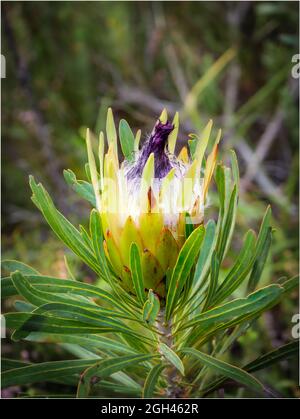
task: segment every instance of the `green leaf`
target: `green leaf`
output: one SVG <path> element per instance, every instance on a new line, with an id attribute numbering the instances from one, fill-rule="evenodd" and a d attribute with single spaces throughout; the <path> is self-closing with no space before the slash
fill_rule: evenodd
<path id="1" fill-rule="evenodd" d="M 116 309 L 112 310 L 98 306 L 92 300 L 82 299 L 79 300 L 70 295 L 59 295 L 37 290 L 30 284 L 26 278 L 18 272 L 12 273 L 12 279 L 16 288 L 18 289 L 19 293 L 31 303 L 36 306 L 40 306 L 39 309 L 35 310 L 35 313 L 43 313 L 46 311 L 61 310 L 65 309 L 66 311 L 77 312 L 81 311 L 95 313 L 100 317 L 127 317 L 126 315 L 119 313 Z"/>
<path id="2" fill-rule="evenodd" d="M 7 328 L 15 329 L 19 332 L 17 336 L 22 336 L 22 332 L 26 332 L 26 335 L 31 332 L 37 332 L 63 334 L 89 334 L 114 332 L 115 333 L 122 333 L 137 337 L 143 340 L 147 338 L 135 331 L 116 319 L 104 318 L 95 313 L 84 312 L 84 309 L 76 309 L 79 312 L 76 314 L 74 309 L 70 308 L 69 311 L 62 311 L 60 316 L 48 315 L 32 313 L 8 313 L 4 315 Z"/>
<path id="3" fill-rule="evenodd" d="M 253 291 L 257 285 L 267 258 L 269 250 L 271 244 L 272 234 L 272 230 L 270 226 L 271 216 L 271 210 L 270 206 L 268 206 L 262 221 L 257 241 L 255 251 L 255 260 L 252 271 L 250 275 L 249 282 L 249 291 Z"/>
<path id="4" fill-rule="evenodd" d="M 130 249 L 130 267 L 134 288 L 139 301 L 143 306 L 147 298 L 145 291 L 143 276 L 142 272 L 140 256 L 138 246 L 134 243 L 132 243 Z"/>
<path id="5" fill-rule="evenodd" d="M 255 372 L 268 367 L 282 360 L 298 355 L 299 345 L 297 341 L 294 341 L 275 349 L 268 353 L 260 357 L 244 366 L 243 369 L 248 372 Z M 214 381 L 205 388 L 203 392 L 203 396 L 204 396 L 216 390 L 224 385 L 226 378 L 222 378 Z"/>
<path id="6" fill-rule="evenodd" d="M 225 329 L 234 325 L 255 317 L 262 311 L 267 309 L 277 303 L 284 292 L 283 288 L 277 285 L 270 285 L 251 294 L 246 298 L 240 298 L 229 302 L 195 316 L 191 320 L 184 323 L 180 326 L 178 330 L 187 329 L 185 328 L 193 327 L 193 328 L 186 342 L 186 345 L 191 345 L 196 341 L 199 336 L 204 336 L 213 331 Z"/>
<path id="7" fill-rule="evenodd" d="M 257 392 L 261 392 L 263 389 L 263 385 L 254 377 L 244 370 L 208 355 L 193 348 L 182 348 L 181 350 L 183 353 L 191 355 L 197 359 L 203 364 L 208 367 L 220 374 L 221 374 L 250 388 Z"/>
<path id="8" fill-rule="evenodd" d="M 234 180 L 235 185 L 236 183 L 237 189 L 237 196 L 239 193 L 239 180 L 240 182 L 239 169 L 238 162 L 236 154 L 234 150 L 230 150 L 231 156 L 231 162 L 232 172 Z"/>
<path id="9" fill-rule="evenodd" d="M 118 395 L 121 397 L 125 395 L 123 394 L 131 395 L 136 398 L 140 397 L 141 389 L 136 388 L 132 387 L 131 388 L 126 385 L 121 385 L 104 380 L 101 381 L 95 385 L 97 389 L 97 391 L 100 390 L 100 391 L 103 389 L 109 392 L 109 394 L 114 393 L 122 393 Z"/>
<path id="10" fill-rule="evenodd" d="M 102 336 L 90 334 L 83 335 L 80 336 L 80 345 L 81 345 L 88 349 L 99 352 L 114 352 L 122 354 L 127 353 L 129 354 L 136 353 L 136 350 L 134 350 L 128 346 L 114 339 L 109 338 Z M 40 332 L 31 332 L 26 338 L 27 341 L 37 342 L 58 343 L 63 343 L 78 344 L 78 335 L 74 335 L 48 334 Z"/>
<path id="11" fill-rule="evenodd" d="M 226 185 L 225 175 L 226 167 L 220 163 L 216 165 L 215 174 L 215 181 L 218 189 L 218 193 L 220 208 L 220 213 L 223 218 L 225 210 L 226 194 L 227 190 Z"/>
<path id="12" fill-rule="evenodd" d="M 189 213 L 187 212 L 186 211 L 185 218 L 185 239 L 187 239 L 193 231 L 194 227 L 193 226 L 192 220 Z"/>
<path id="13" fill-rule="evenodd" d="M 65 349 L 72 354 L 77 358 L 86 359 L 90 359 L 94 358 L 96 361 L 102 359 L 100 355 L 90 351 L 83 347 L 78 344 L 65 343 L 65 344 L 60 345 Z M 111 375 L 111 378 L 119 383 L 119 384 L 127 386 L 127 388 L 133 388 L 138 391 L 141 391 L 141 386 L 126 374 L 122 372 L 117 372 Z"/>
<path id="14" fill-rule="evenodd" d="M 70 185 L 75 192 L 81 197 L 88 201 L 94 207 L 96 207 L 96 201 L 94 192 L 92 184 L 82 180 L 77 180 L 76 175 L 69 169 L 63 171 L 64 177 L 68 185 Z"/>
<path id="15" fill-rule="evenodd" d="M 196 258 L 199 252 L 204 235 L 204 231 L 205 231 L 203 226 L 198 226 L 200 227 L 196 228 L 186 241 L 183 246 L 180 252 L 175 266 L 173 271 L 168 290 L 166 302 L 166 320 L 170 320 L 169 319 L 175 307 L 178 302 L 179 297 L 189 275 Z"/>
<path id="16" fill-rule="evenodd" d="M 285 293 L 288 293 L 293 290 L 299 287 L 299 275 L 297 275 L 294 277 L 289 279 L 282 284 L 282 286 L 284 289 Z"/>
<path id="17" fill-rule="evenodd" d="M 262 248 L 260 254 L 258 251 L 257 253 L 257 257 L 254 263 L 254 264 L 249 280 L 249 289 L 250 291 L 254 290 L 259 282 L 268 256 L 272 241 L 272 227 L 268 227 L 267 232 L 266 238 L 265 239 L 263 248 Z"/>
<path id="18" fill-rule="evenodd" d="M 184 376 L 185 375 L 184 366 L 180 358 L 179 357 L 170 347 L 163 343 L 160 343 L 159 346 L 159 351 L 166 359 L 168 361 Z"/>
<path id="19" fill-rule="evenodd" d="M 227 297 L 231 295 L 242 283 L 249 273 L 253 264 L 253 259 L 255 244 L 255 235 L 253 231 L 249 230 L 246 234 L 244 240 L 244 244 L 238 256 L 234 265 L 218 289 L 215 298 L 213 302 L 215 306 L 216 305 L 223 301 Z"/>
<path id="20" fill-rule="evenodd" d="M 148 295 L 148 298 L 145 303 L 143 307 L 143 320 L 152 325 L 155 321 L 160 309 L 160 304 L 159 299 L 150 288 Z"/>
<path id="21" fill-rule="evenodd" d="M 23 367 L 30 365 L 30 364 L 31 363 L 27 362 L 16 360 L 6 358 L 2 358 L 1 361 L 1 369 L 2 373 L 5 371 L 18 368 Z"/>
<path id="22" fill-rule="evenodd" d="M 38 364 L 32 364 L 23 367 L 19 366 L 15 368 L 3 372 L 1 378 L 1 384 L 2 388 L 18 385 L 33 384 L 31 383 L 50 381 L 72 375 L 79 374 L 88 367 L 95 363 L 95 359 L 87 360 L 83 360 L 67 360 L 52 362 L 45 362 Z"/>
<path id="23" fill-rule="evenodd" d="M 15 309 L 20 312 L 32 312 L 36 307 L 32 304 L 28 303 L 24 301 L 16 300 L 14 304 Z"/>
<path id="24" fill-rule="evenodd" d="M 33 194 L 32 199 L 33 201 L 43 214 L 46 220 L 59 239 L 67 246 L 89 266 L 96 272 L 101 275 L 102 271 L 97 262 L 97 260 L 82 238 L 80 233 L 55 207 L 50 197 L 41 184 L 37 185 L 35 182 L 33 177 L 30 177 L 30 184 Z"/>
<path id="25" fill-rule="evenodd" d="M 215 234 L 216 226 L 214 220 L 209 220 L 205 227 L 205 234 L 201 248 L 195 271 L 194 278 L 194 286 L 200 285 L 205 277 L 210 267 L 212 253 L 213 251 L 215 239 Z"/>
<path id="26" fill-rule="evenodd" d="M 210 306 L 215 297 L 215 293 L 217 288 L 220 265 L 216 252 L 214 251 L 212 255 L 211 262 L 211 268 L 210 281 L 209 285 L 206 299 L 203 311 L 206 311 Z"/>
<path id="27" fill-rule="evenodd" d="M 188 142 L 190 155 L 192 160 L 194 160 L 196 148 L 197 146 L 197 140 L 195 139 L 189 139 Z"/>
<path id="28" fill-rule="evenodd" d="M 122 370 L 131 366 L 135 366 L 142 362 L 148 361 L 159 355 L 145 354 L 143 355 L 132 355 L 102 360 L 96 363 L 90 367 L 81 375 L 77 391 L 77 397 L 86 397 L 89 395 L 92 385 L 98 381 L 114 373 Z"/>
<path id="29" fill-rule="evenodd" d="M 87 129 L 86 134 L 86 143 L 88 159 L 89 166 L 91 178 L 91 182 L 93 187 L 94 194 L 96 202 L 96 208 L 100 210 L 101 202 L 101 201 L 99 189 L 99 177 L 96 164 L 95 157 L 93 151 L 90 133 L 89 129 Z"/>
<path id="30" fill-rule="evenodd" d="M 14 260 L 2 260 L 1 265 L 2 271 L 5 271 L 9 273 L 13 272 L 17 270 L 26 275 L 39 275 L 39 272 L 37 271 L 33 268 L 21 262 Z"/>
<path id="31" fill-rule="evenodd" d="M 164 108 L 161 113 L 159 119 L 160 122 L 164 124 L 166 124 L 166 123 L 168 119 L 168 114 L 166 108 Z"/>
<path id="32" fill-rule="evenodd" d="M 174 128 L 168 137 L 168 149 L 170 153 L 174 154 L 179 127 L 179 114 L 180 113 L 176 112 L 173 119 L 172 124 L 174 127 Z"/>
<path id="33" fill-rule="evenodd" d="M 56 278 L 44 276 L 23 275 L 34 289 L 35 291 L 39 291 L 56 294 L 67 294 L 75 296 L 77 295 L 89 298 L 95 298 L 109 304 L 123 312 L 128 313 L 125 307 L 111 294 L 107 291 L 93 285 L 66 279 Z M 11 278 L 3 278 L 1 281 L 1 295 L 3 299 L 11 296 L 18 295 L 17 287 L 16 289 Z"/>
<path id="34" fill-rule="evenodd" d="M 122 119 L 121 118 L 119 125 L 119 135 L 121 146 L 122 151 L 124 156 L 126 160 L 131 161 L 133 161 L 132 160 L 134 156 L 133 150 L 134 152 L 134 142 L 135 140 L 134 135 L 129 125 L 126 120 Z"/>
<path id="35" fill-rule="evenodd" d="M 220 233 L 220 237 L 217 249 L 218 251 L 218 255 L 220 262 L 224 259 L 227 250 L 230 244 L 231 239 L 233 232 L 235 224 L 236 213 L 238 200 L 237 193 L 237 186 L 235 185 L 232 191 L 229 202 L 228 209 L 225 213 L 224 219 Z"/>
<path id="36" fill-rule="evenodd" d="M 36 306 L 39 306 L 49 302 L 74 303 L 80 303 L 73 298 L 72 300 L 72 296 L 62 296 L 47 292 L 38 290 L 33 287 L 28 280 L 26 276 L 23 276 L 20 272 L 16 271 L 17 272 L 12 273 L 11 277 L 14 285 L 20 295 L 24 297 L 28 302 Z M 82 304 L 93 309 L 93 306 L 96 310 L 97 306 L 93 303 L 87 303 L 79 302 Z"/>
<path id="37" fill-rule="evenodd" d="M 118 151 L 117 142 L 117 134 L 115 125 L 114 120 L 113 113 L 111 108 L 108 108 L 106 124 L 106 132 L 107 136 L 108 144 L 113 144 L 116 155 L 117 155 Z"/>
<path id="38" fill-rule="evenodd" d="M 294 341 L 273 350 L 266 354 L 261 356 L 255 360 L 249 363 L 243 368 L 250 372 L 254 372 L 266 368 L 283 359 L 286 359 L 290 357 L 298 355 L 299 345 L 299 341 Z"/>
<path id="39" fill-rule="evenodd" d="M 141 130 L 139 129 L 136 133 L 134 141 L 134 152 L 138 152 L 139 151 L 139 147 L 141 136 Z"/>
<path id="40" fill-rule="evenodd" d="M 89 249 L 93 252 L 93 247 L 91 239 L 86 229 L 81 225 L 79 225 L 79 228 L 80 234 L 82 238 L 86 244 Z"/>
<path id="41" fill-rule="evenodd" d="M 85 165 L 85 172 L 87 179 L 90 184 L 92 184 L 91 173 L 90 166 L 88 162 Z"/>
<path id="42" fill-rule="evenodd" d="M 166 366 L 161 363 L 159 363 L 152 368 L 146 378 L 143 389 L 142 396 L 144 398 L 152 398 L 155 391 L 156 386 L 160 376 L 165 367 Z"/>
<path id="43" fill-rule="evenodd" d="M 283 292 L 283 288 L 277 285 L 273 284 L 256 291 L 245 298 L 239 298 L 197 315 L 191 320 L 185 323 L 180 329 L 183 329 L 197 325 L 209 326 L 212 325 L 230 320 L 236 316 L 240 316 L 249 314 L 258 311 L 263 307 L 268 306 L 268 304 L 279 298 Z"/>
<path id="44" fill-rule="evenodd" d="M 209 140 L 212 127 L 213 123 L 211 119 L 209 121 L 202 131 L 200 136 L 197 142 L 195 153 L 195 158 L 199 159 L 198 160 L 199 166 L 201 169 L 203 159 L 205 154 L 205 151 L 208 145 Z"/>
<path id="45" fill-rule="evenodd" d="M 90 233 L 92 240 L 93 249 L 96 256 L 98 262 L 99 270 L 101 270 L 102 277 L 112 286 L 112 281 L 110 273 L 107 264 L 104 252 L 103 243 L 103 239 L 101 219 L 99 213 L 96 209 L 92 209 L 90 216 Z"/>
<path id="46" fill-rule="evenodd" d="M 39 307 L 34 310 L 34 314 L 42 314 L 51 313 L 51 315 L 56 315 L 77 320 L 80 320 L 83 315 L 82 321 L 85 321 L 85 316 L 90 319 L 101 320 L 112 322 L 116 325 L 122 325 L 120 318 L 131 319 L 131 318 L 119 313 L 118 311 L 105 308 L 90 304 L 84 304 L 80 301 L 69 300 L 67 303 L 61 303 L 57 302 L 45 304 Z"/>

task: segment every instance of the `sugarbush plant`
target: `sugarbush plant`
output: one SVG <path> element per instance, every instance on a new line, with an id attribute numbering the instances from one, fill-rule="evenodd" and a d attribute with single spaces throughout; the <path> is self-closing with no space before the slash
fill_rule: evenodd
<path id="1" fill-rule="evenodd" d="M 208 122 L 200 136 L 192 135 L 177 157 L 174 154 L 180 119 L 177 113 L 171 123 L 165 109 L 141 148 L 141 131 L 134 134 L 125 119 L 120 121 L 118 136 L 111 108 L 107 114 L 106 135 L 99 133 L 97 161 L 93 149 L 94 136 L 87 131 L 87 180 L 78 180 L 71 170 L 64 171 L 65 180 L 78 194 L 92 205 L 88 229 L 81 225 L 77 229 L 58 211 L 45 188 L 30 177 L 33 201 L 59 239 L 81 259 L 98 277 L 97 286 L 74 280 L 45 276 L 19 261 L 3 261 L 3 268 L 11 275 L 2 279 L 2 297 L 21 296 L 24 300 L 15 302 L 16 311 L 5 314 L 6 327 L 12 330 L 11 339 L 64 345 L 76 359 L 31 364 L 9 359 L 2 360 L 2 387 L 47 382 L 68 385 L 75 390 L 77 397 L 97 396 L 174 397 L 205 397 L 233 382 L 238 386 L 247 387 L 253 396 L 264 396 L 266 389 L 253 373 L 297 352 L 295 341 L 259 357 L 246 365 L 233 366 L 222 359 L 233 343 L 251 327 L 252 322 L 281 301 L 298 283 L 297 278 L 259 288 L 259 281 L 270 249 L 272 236 L 271 209 L 267 208 L 258 233 L 250 230 L 245 234 L 242 246 L 232 266 L 221 277 L 220 268 L 230 247 L 235 224 L 239 192 L 239 173 L 236 155 L 231 151 L 231 168 L 217 162 L 218 145 L 221 138 L 220 129 L 209 147 L 213 122 Z M 214 176 L 219 202 L 217 221 L 206 219 L 209 186 Z M 240 286 L 245 296 L 234 298 Z M 124 156 L 123 163 L 119 163 L 120 150 Z M 212 151 L 207 155 L 208 146 Z"/>

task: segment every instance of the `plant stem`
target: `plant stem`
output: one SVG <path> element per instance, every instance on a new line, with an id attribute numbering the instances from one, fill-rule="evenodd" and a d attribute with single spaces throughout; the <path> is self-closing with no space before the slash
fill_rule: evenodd
<path id="1" fill-rule="evenodd" d="M 171 398 L 179 398 L 183 397 L 183 393 L 186 391 L 180 386 L 180 375 L 177 369 L 171 364 L 165 371 L 165 377 L 168 384 L 166 390 L 166 397 Z M 157 317 L 157 323 L 156 321 L 157 329 L 160 334 L 159 338 L 159 342 L 163 343 L 169 347 L 169 348 L 173 349 L 173 343 L 172 328 L 170 322 L 166 322 L 165 317 L 165 312 L 164 308 L 161 308 L 159 313 Z"/>

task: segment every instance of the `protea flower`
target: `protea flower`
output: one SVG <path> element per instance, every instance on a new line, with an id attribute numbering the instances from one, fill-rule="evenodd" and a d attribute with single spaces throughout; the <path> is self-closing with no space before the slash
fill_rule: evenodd
<path id="1" fill-rule="evenodd" d="M 88 133 L 87 141 L 91 174 L 96 196 L 97 208 L 101 217 L 106 255 L 112 269 L 126 290 L 134 292 L 130 268 L 130 246 L 135 242 L 139 250 L 144 284 L 146 289 L 151 289 L 161 296 L 165 296 L 165 281 L 167 273 L 173 269 L 180 250 L 190 232 L 196 227 L 203 223 L 204 209 L 208 188 L 215 166 L 218 144 L 221 135 L 219 131 L 211 153 L 208 157 L 203 171 L 204 157 L 212 126 L 210 120 L 199 139 L 195 134 L 190 141 L 190 151 L 184 146 L 177 158 L 174 154 L 175 144 L 178 131 L 178 114 L 176 114 L 172 123 L 167 119 L 167 114 L 164 110 L 140 151 L 138 147 L 140 132 L 135 139 L 126 121 L 121 120 L 119 132 L 121 148 L 125 157 L 123 162 L 119 164 L 117 137 L 111 109 L 109 109 L 107 121 L 107 130 L 108 150 L 104 157 L 104 134 L 100 133 L 100 189 Z"/>

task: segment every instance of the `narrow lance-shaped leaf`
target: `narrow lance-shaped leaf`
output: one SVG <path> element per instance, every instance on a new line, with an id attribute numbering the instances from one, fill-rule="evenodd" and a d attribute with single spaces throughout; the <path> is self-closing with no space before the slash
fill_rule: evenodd
<path id="1" fill-rule="evenodd" d="M 173 272 L 169 285 L 166 303 L 166 320 L 170 320 L 169 319 L 175 307 L 178 302 L 178 299 L 189 275 L 192 267 L 197 256 L 201 245 L 204 234 L 204 229 L 202 225 L 197 228 L 193 232 L 186 241 L 182 248 L 180 252 L 175 266 Z"/>
<path id="2" fill-rule="evenodd" d="M 182 348 L 181 350 L 183 353 L 191 355 L 197 359 L 203 364 L 208 367 L 220 374 L 232 379 L 252 389 L 257 392 L 263 391 L 263 385 L 254 377 L 245 371 L 244 370 L 208 355 L 193 348 Z"/>
<path id="3" fill-rule="evenodd" d="M 117 134 L 114 120 L 113 113 L 111 108 L 108 108 L 106 124 L 106 132 L 107 136 L 108 144 L 113 144 L 114 150 L 117 156 L 118 151 L 117 142 Z"/>
<path id="4" fill-rule="evenodd" d="M 284 288 L 284 292 L 287 293 L 288 293 L 299 287 L 299 275 L 297 275 L 293 277 L 282 283 L 282 287 Z"/>
<path id="5" fill-rule="evenodd" d="M 98 261 L 99 271 L 101 269 L 102 275 L 107 282 L 111 284 L 111 278 L 104 253 L 103 244 L 103 240 L 101 220 L 100 215 L 98 211 L 94 209 L 91 211 L 90 218 L 90 232 L 94 253 Z"/>
<path id="6" fill-rule="evenodd" d="M 272 235 L 272 230 L 270 226 L 271 216 L 271 210 L 270 206 L 268 206 L 264 215 L 259 232 L 255 250 L 255 257 L 256 259 L 254 263 L 252 271 L 250 275 L 249 282 L 249 290 L 252 291 L 256 286 L 260 278 L 264 265 L 266 261 L 271 243 Z"/>
<path id="7" fill-rule="evenodd" d="M 120 322 L 110 318 L 104 319 L 100 319 L 99 316 L 90 315 L 73 315 L 74 318 L 76 317 L 80 320 L 76 320 L 67 317 L 64 311 L 61 317 L 30 313 L 11 313 L 5 314 L 6 326 L 11 329 L 15 329 L 19 332 L 28 332 L 26 335 L 31 332 L 38 332 L 60 334 L 73 334 L 106 333 L 110 332 L 127 334 L 143 340 L 147 340 L 147 338 Z"/>
<path id="8" fill-rule="evenodd" d="M 251 291 L 255 289 L 260 279 L 266 262 L 268 257 L 272 241 L 272 227 L 269 227 L 267 233 L 262 251 L 262 252 L 258 254 L 253 267 L 249 280 L 249 290 Z"/>
<path id="9" fill-rule="evenodd" d="M 224 216 L 225 209 L 225 205 L 226 201 L 225 202 L 226 187 L 226 183 L 225 176 L 226 167 L 220 163 L 216 165 L 215 176 L 215 180 L 217 187 L 218 191 L 218 195 L 220 208 L 220 212 L 221 216 Z"/>
<path id="10" fill-rule="evenodd" d="M 134 157 L 133 153 L 134 149 L 134 142 L 135 140 L 134 135 L 129 125 L 126 120 L 122 119 L 121 118 L 119 125 L 119 135 L 121 147 L 123 154 L 126 159 L 126 160 L 131 161 Z"/>
<path id="11" fill-rule="evenodd" d="M 235 153 L 232 150 L 231 155 L 231 163 L 233 176 L 234 180 L 234 184 L 236 189 L 236 193 L 234 205 L 232 213 L 232 218 L 230 228 L 228 233 L 228 237 L 225 248 L 224 252 L 223 257 L 225 257 L 228 251 L 232 238 L 234 231 L 236 219 L 238 202 L 239 196 L 239 170 Z"/>
<path id="12" fill-rule="evenodd" d="M 205 227 L 205 234 L 199 255 L 195 271 L 193 285 L 194 283 L 194 287 L 201 284 L 210 266 L 211 257 L 213 252 L 213 245 L 215 241 L 215 234 L 216 226 L 214 220 L 209 220 Z"/>
<path id="13" fill-rule="evenodd" d="M 103 191 L 104 187 L 104 150 L 105 146 L 104 133 L 101 131 L 99 135 L 98 154 L 99 162 L 99 166 L 100 184 L 100 190 Z"/>
<path id="14" fill-rule="evenodd" d="M 260 370 L 269 366 L 283 359 L 286 359 L 297 355 L 299 350 L 299 342 L 294 341 L 273 350 L 266 354 L 261 356 L 255 360 L 250 362 L 243 368 L 250 372 L 254 372 Z"/>
<path id="15" fill-rule="evenodd" d="M 210 306 L 215 297 L 215 293 L 217 288 L 218 282 L 219 270 L 220 266 L 218 258 L 216 252 L 214 251 L 212 255 L 211 263 L 210 280 L 209 286 L 208 288 L 207 295 L 203 311 L 206 311 Z"/>
<path id="16" fill-rule="evenodd" d="M 33 194 L 32 199 L 33 201 L 43 214 L 46 220 L 57 236 L 76 254 L 96 272 L 101 274 L 101 270 L 98 265 L 95 257 L 82 238 L 78 230 L 56 209 L 49 195 L 41 184 L 37 185 L 33 177 L 30 177 L 30 184 Z"/>
<path id="17" fill-rule="evenodd" d="M 89 298 L 96 298 L 112 306 L 116 309 L 127 312 L 122 304 L 120 304 L 117 298 L 108 292 L 98 287 L 80 282 L 58 278 L 44 276 L 28 275 L 22 275 L 27 279 L 27 283 L 32 287 L 34 286 L 35 295 L 38 296 L 36 291 L 40 291 L 48 293 L 53 293 L 55 301 L 59 300 L 55 297 L 61 293 L 75 296 L 81 296 Z M 18 295 L 19 291 L 15 287 L 11 278 L 3 278 L 1 281 L 1 294 L 2 298 Z M 33 291 L 30 287 L 31 292 Z M 47 295 L 46 301 L 48 299 Z"/>
<path id="18" fill-rule="evenodd" d="M 148 295 L 148 298 L 145 303 L 143 307 L 143 318 L 147 323 L 152 324 L 154 323 L 156 319 L 160 309 L 160 303 L 158 298 L 150 288 Z"/>
<path id="19" fill-rule="evenodd" d="M 150 398 L 154 396 L 156 386 L 160 376 L 165 367 L 164 363 L 159 363 L 152 368 L 147 376 L 147 377 L 144 384 L 142 395 L 143 398 Z"/>
<path id="20" fill-rule="evenodd" d="M 20 295 L 22 295 L 27 301 L 36 306 L 43 306 L 48 303 L 63 304 L 67 307 L 72 306 L 78 309 L 84 309 L 89 310 L 92 312 L 96 312 L 100 314 L 113 315 L 120 318 L 120 312 L 117 310 L 112 311 L 111 309 L 101 307 L 97 305 L 91 300 L 89 301 L 85 299 L 76 299 L 75 296 L 65 295 L 59 295 L 35 289 L 29 282 L 26 277 L 22 275 L 17 271 L 12 274 L 12 279 L 14 284 Z"/>
<path id="21" fill-rule="evenodd" d="M 151 188 L 154 177 L 154 153 L 151 153 L 144 167 L 142 174 L 140 192 L 140 209 L 141 213 L 147 213 L 149 209 L 149 201 L 148 196 L 149 188 Z"/>
<path id="22" fill-rule="evenodd" d="M 31 364 L 26 366 L 14 368 L 3 372 L 1 376 L 1 384 L 3 388 L 10 386 L 30 384 L 38 382 L 45 382 L 81 373 L 85 369 L 95 363 L 95 359 L 87 360 L 77 359 L 75 360 L 67 360 L 52 362 L 45 362 L 37 364 Z"/>
<path id="23" fill-rule="evenodd" d="M 188 141 L 189 149 L 189 153 L 192 160 L 194 160 L 195 156 L 196 147 L 197 145 L 197 140 L 193 137 L 195 136 L 189 135 L 190 139 Z"/>
<path id="24" fill-rule="evenodd" d="M 297 341 L 294 341 L 275 349 L 268 353 L 260 357 L 244 366 L 243 369 L 244 370 L 251 373 L 252 372 L 258 371 L 268 367 L 284 359 L 287 359 L 291 357 L 295 357 L 298 355 L 299 345 Z M 207 386 L 203 391 L 203 396 L 204 396 L 214 391 L 223 386 L 226 381 L 226 378 L 221 378 L 214 381 Z"/>
<path id="25" fill-rule="evenodd" d="M 86 334 L 82 334 L 80 337 L 80 344 L 86 348 L 90 350 L 95 351 L 98 353 L 103 353 L 130 354 L 136 353 L 136 350 L 123 343 L 118 341 L 114 338 L 107 338 L 102 335 Z M 41 332 L 31 332 L 26 338 L 26 340 L 31 342 L 52 343 L 61 343 L 78 344 L 78 335 L 49 334 Z"/>
<path id="26" fill-rule="evenodd" d="M 39 275 L 39 272 L 33 268 L 21 262 L 13 260 L 2 260 L 1 265 L 2 271 L 6 271 L 10 273 L 15 271 L 17 270 L 21 272 L 22 274 L 27 275 Z"/>
<path id="27" fill-rule="evenodd" d="M 231 161 L 232 172 L 233 176 L 235 185 L 236 183 L 237 189 L 237 195 L 239 192 L 239 184 L 240 178 L 239 171 L 238 162 L 236 154 L 234 150 L 230 150 L 231 156 L 230 155 Z"/>
<path id="28" fill-rule="evenodd" d="M 131 244 L 130 253 L 130 267 L 133 283 L 137 297 L 142 305 L 144 304 L 147 298 L 146 295 L 145 290 L 142 270 L 140 256 L 138 246 L 134 243 Z"/>
<path id="29" fill-rule="evenodd" d="M 22 367 L 24 367 L 28 366 L 32 363 L 12 359 L 4 358 L 2 356 L 1 363 L 1 370 L 2 372 Z"/>
<path id="30" fill-rule="evenodd" d="M 90 367 L 81 375 L 77 391 L 77 397 L 87 397 L 89 394 L 93 383 L 98 383 L 96 382 L 114 373 L 122 370 L 131 366 L 135 366 L 140 363 L 150 360 L 156 356 L 148 353 L 143 355 L 132 355 L 102 360 L 96 363 Z"/>
<path id="31" fill-rule="evenodd" d="M 94 191 L 93 186 L 89 183 L 85 181 L 81 180 L 77 180 L 76 176 L 69 168 L 68 170 L 64 170 L 63 174 L 66 181 L 78 195 L 89 202 L 94 207 L 96 207 L 96 200 Z"/>
<path id="32" fill-rule="evenodd" d="M 203 130 L 197 142 L 197 144 L 195 152 L 195 159 L 197 159 L 198 163 L 198 167 L 201 168 L 206 148 L 207 148 L 213 123 L 211 119 L 209 121 Z"/>
<path id="33" fill-rule="evenodd" d="M 278 301 L 284 290 L 282 287 L 273 284 L 257 291 L 251 294 L 246 298 L 239 298 L 197 315 L 192 319 L 182 324 L 179 329 L 184 329 L 189 327 L 198 326 L 203 330 L 208 327 L 221 325 L 226 328 L 227 323 L 236 318 L 240 318 L 244 316 L 246 319 L 249 314 L 254 314 L 270 304 Z M 197 335 L 195 327 L 193 329 L 193 337 Z"/>
<path id="34" fill-rule="evenodd" d="M 84 167 L 85 167 L 85 172 L 87 179 L 89 183 L 92 183 L 90 168 L 89 163 L 87 162 Z"/>
<path id="35" fill-rule="evenodd" d="M 205 168 L 204 177 L 203 194 L 204 199 L 205 201 L 206 197 L 208 191 L 208 188 L 212 178 L 214 171 L 217 159 L 218 145 L 221 138 L 221 130 L 219 130 L 212 150 L 210 154 L 208 155 Z"/>
<path id="36" fill-rule="evenodd" d="M 222 283 L 219 287 L 216 293 L 214 300 L 214 305 L 217 305 L 234 292 L 241 284 L 245 279 L 249 273 L 253 264 L 253 259 L 255 243 L 255 235 L 253 231 L 249 230 L 246 235 L 244 240 L 244 244 L 242 249 L 239 254 L 233 267 L 227 275 Z"/>
<path id="37" fill-rule="evenodd" d="M 134 141 L 134 151 L 137 152 L 138 152 L 139 148 L 140 141 L 141 137 L 141 130 L 139 129 L 136 133 Z"/>
<path id="38" fill-rule="evenodd" d="M 235 185 L 232 191 L 227 212 L 226 213 L 222 227 L 219 236 L 220 237 L 217 249 L 218 251 L 218 256 L 221 263 L 225 255 L 225 252 L 229 245 L 232 235 L 233 230 L 235 223 L 235 218 L 237 203 L 237 190 Z"/>
<path id="39" fill-rule="evenodd" d="M 178 134 L 179 126 L 179 114 L 180 113 L 176 112 L 173 120 L 172 123 L 174 127 L 174 128 L 168 137 L 168 148 L 169 152 L 173 154 L 175 150 L 176 142 Z"/>
<path id="40" fill-rule="evenodd" d="M 98 210 L 100 210 L 101 204 L 101 200 L 99 190 L 99 180 L 96 165 L 95 159 L 93 151 L 91 142 L 89 129 L 87 129 L 86 137 L 86 141 L 88 158 L 89 165 L 91 176 L 92 183 L 94 191 L 94 193 L 96 201 L 96 206 Z"/>
<path id="41" fill-rule="evenodd" d="M 169 361 L 184 377 L 185 372 L 184 370 L 184 366 L 180 358 L 170 347 L 163 343 L 160 343 L 159 346 L 159 350 L 161 354 L 163 354 L 167 361 Z"/>
<path id="42" fill-rule="evenodd" d="M 196 266 L 192 284 L 190 290 L 190 296 L 185 304 L 186 308 L 183 318 L 193 312 L 195 308 L 199 306 L 199 302 L 202 297 L 203 299 L 203 292 L 207 283 L 207 280 L 210 268 L 212 255 L 216 239 L 215 233 L 216 231 L 216 226 L 214 220 L 209 220 L 205 227 L 205 234 L 201 246 L 198 259 Z"/>
<path id="43" fill-rule="evenodd" d="M 166 124 L 167 120 L 168 120 L 168 116 L 166 108 L 164 108 L 163 111 L 162 111 L 160 116 L 159 119 L 162 122 L 160 123 Z"/>

